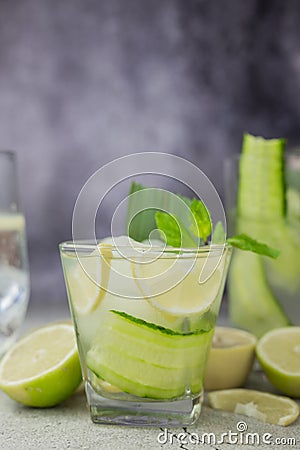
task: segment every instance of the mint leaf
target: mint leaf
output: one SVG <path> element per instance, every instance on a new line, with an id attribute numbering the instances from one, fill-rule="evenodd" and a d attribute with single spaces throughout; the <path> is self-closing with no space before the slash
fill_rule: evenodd
<path id="1" fill-rule="evenodd" d="M 213 244 L 224 244 L 226 240 L 225 231 L 223 225 L 224 224 L 220 221 L 219 220 L 216 224 L 213 232 L 212 241 Z"/>
<path id="2" fill-rule="evenodd" d="M 165 236 L 166 242 L 167 245 L 175 247 L 182 247 L 187 248 L 192 247 L 196 247 L 196 243 L 185 226 L 176 218 L 170 214 L 164 212 L 158 211 L 155 215 L 156 224 L 158 229 L 162 232 L 162 237 Z"/>
<path id="3" fill-rule="evenodd" d="M 148 238 L 149 234 L 156 226 L 166 238 L 166 244 L 170 246 L 190 248 L 196 247 L 200 244 L 197 238 L 203 239 L 206 243 L 209 237 L 212 233 L 212 226 L 209 212 L 204 204 L 199 200 L 195 199 L 191 200 L 186 197 L 180 195 L 176 195 L 190 207 L 193 223 L 190 227 L 190 231 L 182 222 L 181 210 L 174 214 L 165 213 L 159 210 L 162 200 L 165 200 L 163 191 L 161 194 L 158 189 L 157 192 L 150 192 L 149 195 L 156 199 L 158 204 L 158 209 L 153 208 L 140 212 L 127 226 L 130 235 L 133 239 L 141 241 Z M 259 242 L 245 234 L 240 234 L 227 239 L 226 242 L 237 248 L 274 258 L 277 258 L 280 252 L 264 243 Z M 225 240 L 225 232 L 221 222 L 217 222 L 212 237 L 212 244 L 223 244 Z M 129 198 L 128 213 L 129 217 L 133 216 L 132 212 L 140 210 L 140 200 Z M 146 188 L 140 184 L 133 182 L 129 193 L 133 193 Z M 168 205 L 172 204 L 176 211 L 176 205 L 170 199 Z M 201 246 L 204 243 L 200 241 Z"/>
<path id="4" fill-rule="evenodd" d="M 201 238 L 206 242 L 212 231 L 211 218 L 208 210 L 202 201 L 198 200 L 194 198 L 190 206 L 191 212 L 194 218 L 196 223 L 192 223 L 190 227 L 193 234 L 199 238 Z"/>
<path id="5" fill-rule="evenodd" d="M 267 256 L 273 258 L 277 258 L 281 252 L 271 247 L 264 243 L 259 242 L 245 234 L 240 234 L 227 239 L 227 243 L 231 244 L 233 246 L 242 250 L 250 251 L 259 254 Z"/>

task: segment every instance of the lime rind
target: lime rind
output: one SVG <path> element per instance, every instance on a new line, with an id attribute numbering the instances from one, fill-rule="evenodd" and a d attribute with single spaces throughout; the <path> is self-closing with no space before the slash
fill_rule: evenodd
<path id="1" fill-rule="evenodd" d="M 283 393 L 292 397 L 300 397 L 300 327 L 285 327 L 268 331 L 259 341 L 256 347 L 256 354 L 261 366 L 270 382 Z"/>
<path id="2" fill-rule="evenodd" d="M 17 374 L 22 371 L 23 367 L 18 366 L 19 362 L 13 361 L 13 354 L 23 347 L 22 351 L 28 354 L 28 361 L 31 357 L 30 340 L 41 340 L 41 334 L 46 331 L 55 333 L 58 327 L 74 335 L 74 331 L 72 325 L 62 324 L 55 324 L 57 325 L 45 326 L 33 332 L 26 336 L 14 345 L 5 355 L 1 361 L 0 366 L 0 388 L 10 397 L 14 400 L 25 405 L 35 407 L 51 407 L 60 403 L 71 395 L 79 385 L 82 379 L 81 369 L 74 336 L 74 345 L 72 349 L 68 351 L 60 361 L 50 367 L 46 370 L 42 370 L 33 376 L 10 380 L 5 373 L 14 370 Z M 52 351 L 57 352 L 56 347 Z M 50 348 L 48 343 L 48 352 Z M 14 367 L 9 366 L 14 365 Z"/>

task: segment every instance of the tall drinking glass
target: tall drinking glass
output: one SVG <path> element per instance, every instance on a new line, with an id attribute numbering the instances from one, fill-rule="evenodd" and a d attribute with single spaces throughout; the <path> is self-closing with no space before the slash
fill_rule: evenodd
<path id="1" fill-rule="evenodd" d="M 25 227 L 25 220 L 23 215 L 20 210 L 18 194 L 16 163 L 16 157 L 14 153 L 10 151 L 0 151 L 0 356 L 14 343 L 17 338 L 26 313 L 29 296 L 29 279 L 27 255 Z"/>
<path id="2" fill-rule="evenodd" d="M 97 423 L 160 425 L 193 424 L 199 416 L 203 397 L 203 379 L 208 355 L 218 314 L 231 253 L 231 246 L 208 246 L 197 249 L 150 248 L 115 245 L 66 242 L 59 245 L 70 307 L 75 327 L 87 397 L 92 420 Z M 215 268 L 205 280 L 199 281 L 202 270 L 205 264 Z"/>
<path id="3" fill-rule="evenodd" d="M 279 250 L 280 254 L 277 259 L 273 259 L 245 252 L 234 250 L 228 280 L 230 318 L 234 325 L 249 330 L 259 337 L 272 328 L 290 325 L 300 325 L 300 153 L 292 152 L 286 154 L 283 166 L 285 173 L 285 212 L 283 216 L 275 219 L 255 220 L 250 215 L 246 218 L 239 215 L 237 209 L 240 180 L 240 155 L 235 155 L 227 159 L 225 166 L 225 202 L 229 229 L 231 233 L 245 233 Z M 270 190 L 274 188 L 274 181 L 269 180 L 262 161 L 256 160 L 252 167 L 265 177 L 269 191 L 263 194 L 276 199 L 276 195 Z M 254 184 L 252 202 L 255 195 L 256 186 Z M 261 200 L 262 216 L 264 205 Z M 251 203 L 251 196 L 246 200 Z"/>

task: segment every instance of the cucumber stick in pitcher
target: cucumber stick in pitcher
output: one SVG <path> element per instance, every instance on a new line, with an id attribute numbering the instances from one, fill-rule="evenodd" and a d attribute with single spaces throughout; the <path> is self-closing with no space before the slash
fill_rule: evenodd
<path id="1" fill-rule="evenodd" d="M 284 150 L 286 142 L 282 139 L 272 139 L 268 140 L 245 133 L 243 141 L 242 152 L 240 159 L 239 169 L 238 208 L 238 217 L 252 221 L 267 221 L 281 219 L 285 216 L 286 205 L 285 198 Z"/>
<path id="2" fill-rule="evenodd" d="M 294 232 L 286 220 L 286 187 L 284 157 L 285 143 L 284 139 L 266 139 L 246 134 L 244 137 L 242 151 L 239 162 L 239 182 L 238 187 L 236 228 L 239 233 L 246 233 L 280 250 L 280 256 L 275 260 L 236 250 L 233 256 L 229 276 L 230 315 L 233 323 L 247 329 L 260 336 L 270 329 L 288 325 L 293 321 L 294 315 L 293 310 L 297 311 L 297 293 L 300 287 L 300 235 Z"/>

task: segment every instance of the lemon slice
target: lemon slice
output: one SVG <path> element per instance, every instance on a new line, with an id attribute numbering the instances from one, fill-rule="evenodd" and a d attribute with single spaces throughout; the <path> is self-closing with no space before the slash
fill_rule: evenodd
<path id="1" fill-rule="evenodd" d="M 211 306 L 221 289 L 223 277 L 224 265 L 224 257 L 217 266 L 217 256 L 211 256 L 210 259 L 216 259 L 215 264 L 216 268 L 212 275 L 203 283 L 199 283 L 199 278 L 204 266 L 206 259 L 202 257 L 182 257 L 176 259 L 174 255 L 171 257 L 163 256 L 150 262 L 135 263 L 133 266 L 133 274 L 140 291 L 146 300 L 156 309 L 171 316 L 177 317 L 181 316 L 185 317 L 206 312 Z"/>
<path id="2" fill-rule="evenodd" d="M 65 261 L 69 257 L 64 257 L 67 274 L 67 285 L 72 304 L 75 308 L 76 312 L 83 315 L 92 313 L 98 308 L 105 296 L 109 280 L 112 255 L 112 246 L 109 244 L 99 244 L 98 248 L 90 255 L 86 257 L 81 257 L 80 260 L 76 260 L 75 268 L 68 267 L 68 265 L 72 263 Z"/>
<path id="3" fill-rule="evenodd" d="M 234 328 L 226 327 L 216 327 L 212 344 L 208 359 L 205 378 L 205 386 L 206 390 L 225 389 L 239 387 L 244 384 L 253 365 L 255 353 L 255 347 L 257 340 L 255 336 L 248 332 Z"/>
<path id="4" fill-rule="evenodd" d="M 300 327 L 283 327 L 268 332 L 258 342 L 256 350 L 257 357 L 270 382 L 276 387 L 284 393 L 293 397 L 300 397 Z"/>
<path id="5" fill-rule="evenodd" d="M 299 417 L 299 407 L 296 402 L 286 397 L 274 395 L 264 392 L 245 389 L 229 389 L 227 390 L 213 391 L 208 394 L 208 398 L 210 405 L 212 408 L 241 414 L 255 418 L 260 421 L 282 426 L 286 426 L 294 422 Z"/>
<path id="6" fill-rule="evenodd" d="M 17 342 L 5 355 L 0 363 L 0 388 L 9 396 L 13 399 L 25 405 L 37 407 L 48 407 L 53 406 L 61 402 L 71 395 L 79 385 L 81 381 L 81 371 L 75 339 L 75 333 L 72 325 L 65 323 L 53 323 L 40 328 L 34 331 Z"/>

